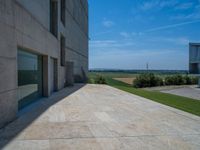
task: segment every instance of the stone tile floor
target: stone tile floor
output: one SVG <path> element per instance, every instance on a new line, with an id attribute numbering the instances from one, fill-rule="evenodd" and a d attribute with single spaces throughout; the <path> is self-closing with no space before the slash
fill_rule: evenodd
<path id="1" fill-rule="evenodd" d="M 20 113 L 20 117 L 4 128 L 0 130 L 0 149 L 13 150 L 83 150 L 191 150 L 200 150 L 200 117 L 166 106 L 113 88 L 105 85 L 77 85 L 71 88 L 68 88 L 56 93 L 49 98 L 45 98 L 36 104 L 27 108 Z"/>
<path id="2" fill-rule="evenodd" d="M 162 92 L 176 95 L 187 97 L 192 98 L 198 100 L 200 100 L 200 88 L 199 88 L 196 86 L 189 86 L 181 88 L 180 88 L 168 90 L 164 90 L 160 92 Z"/>

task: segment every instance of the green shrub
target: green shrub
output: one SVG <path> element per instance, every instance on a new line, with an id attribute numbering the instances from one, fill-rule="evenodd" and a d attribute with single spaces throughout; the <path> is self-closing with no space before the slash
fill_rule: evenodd
<path id="1" fill-rule="evenodd" d="M 165 85 L 187 85 L 196 84 L 198 83 L 198 79 L 197 77 L 193 77 L 186 75 L 185 76 L 179 75 L 174 75 L 172 76 L 167 76 L 165 79 Z"/>
<path id="2" fill-rule="evenodd" d="M 102 76 L 97 76 L 95 79 L 94 83 L 97 84 L 106 84 L 106 79 Z"/>
<path id="3" fill-rule="evenodd" d="M 159 77 L 154 75 L 153 73 L 144 73 L 146 74 L 142 74 L 136 77 L 137 78 L 133 81 L 133 85 L 136 89 L 137 88 L 152 87 L 159 86 L 163 85 L 163 81 L 162 78 Z"/>
<path id="4" fill-rule="evenodd" d="M 184 78 L 182 75 L 175 75 L 171 76 L 167 76 L 165 79 L 165 85 L 183 85 L 185 83 Z"/>
<path id="5" fill-rule="evenodd" d="M 198 77 L 190 77 L 191 79 L 191 84 L 198 84 Z"/>
<path id="6" fill-rule="evenodd" d="M 192 77 L 191 77 L 187 75 L 186 74 L 183 78 L 184 80 L 184 84 L 187 85 L 191 85 L 192 83 Z"/>
<path id="7" fill-rule="evenodd" d="M 168 77 L 165 77 L 164 81 L 165 85 L 173 85 L 174 83 L 174 79 L 170 76 L 166 76 Z"/>
<path id="8" fill-rule="evenodd" d="M 184 83 L 184 79 L 182 75 L 174 75 L 174 84 L 177 85 L 183 85 Z"/>
<path id="9" fill-rule="evenodd" d="M 173 75 L 165 77 L 164 82 L 163 79 L 161 77 L 157 76 L 156 76 L 152 73 L 145 73 L 147 74 L 142 74 L 136 77 L 136 78 L 133 82 L 133 86 L 136 88 L 153 87 L 157 86 L 170 85 L 187 85 L 198 84 L 198 77 L 195 77 L 187 75 L 182 75 L 176 74 L 178 75 Z"/>
<path id="10" fill-rule="evenodd" d="M 95 84 L 95 80 L 93 78 L 89 78 L 87 81 L 87 83 L 91 84 Z"/>

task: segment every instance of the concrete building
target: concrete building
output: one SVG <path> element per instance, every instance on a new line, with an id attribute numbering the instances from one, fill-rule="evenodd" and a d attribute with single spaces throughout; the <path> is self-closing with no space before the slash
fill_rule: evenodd
<path id="1" fill-rule="evenodd" d="M 88 70 L 88 4 L 87 0 L 0 0 L 0 128 L 14 119 L 20 109 L 28 105 L 41 97 L 45 97 L 50 96 L 53 92 L 61 89 L 68 85 L 72 85 L 74 81 L 77 82 L 85 82 Z"/>
<path id="2" fill-rule="evenodd" d="M 195 75 L 199 76 L 199 87 L 200 85 L 200 43 L 190 43 L 189 46 L 189 70 L 191 74 L 197 74 Z"/>

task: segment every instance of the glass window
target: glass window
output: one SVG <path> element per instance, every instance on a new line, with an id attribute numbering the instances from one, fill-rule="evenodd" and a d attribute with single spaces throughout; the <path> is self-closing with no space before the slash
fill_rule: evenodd
<path id="1" fill-rule="evenodd" d="M 19 109 L 20 109 L 31 103 L 37 99 L 42 96 L 42 57 L 38 55 L 27 52 L 22 50 L 18 50 L 18 97 Z"/>

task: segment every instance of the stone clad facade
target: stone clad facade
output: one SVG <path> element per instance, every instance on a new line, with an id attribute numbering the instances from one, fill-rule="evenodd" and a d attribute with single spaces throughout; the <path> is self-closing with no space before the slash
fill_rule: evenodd
<path id="1" fill-rule="evenodd" d="M 19 101 L 23 99 L 32 100 L 34 96 L 50 96 L 53 92 L 61 89 L 74 82 L 84 82 L 86 78 L 88 70 L 88 4 L 87 0 L 0 0 L 0 128 L 11 121 L 16 117 L 19 110 Z M 22 106 L 29 102 L 24 100 Z M 29 83 L 29 79 L 32 79 L 31 83 Z"/>

